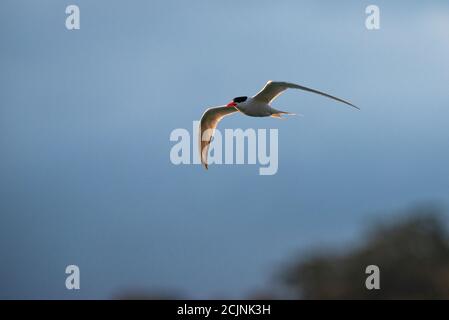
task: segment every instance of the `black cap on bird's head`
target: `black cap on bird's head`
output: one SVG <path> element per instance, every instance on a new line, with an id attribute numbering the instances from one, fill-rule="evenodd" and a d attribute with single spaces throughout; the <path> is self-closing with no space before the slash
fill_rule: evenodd
<path id="1" fill-rule="evenodd" d="M 234 98 L 231 102 L 226 105 L 229 107 L 233 107 L 237 106 L 238 102 L 239 103 L 245 102 L 248 98 L 247 96 L 242 96 Z"/>

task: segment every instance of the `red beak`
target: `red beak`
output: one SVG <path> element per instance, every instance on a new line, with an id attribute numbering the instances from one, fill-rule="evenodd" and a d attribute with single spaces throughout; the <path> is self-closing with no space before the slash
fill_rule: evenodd
<path id="1" fill-rule="evenodd" d="M 236 107 L 237 104 L 234 102 L 232 101 L 225 106 L 229 107 Z"/>

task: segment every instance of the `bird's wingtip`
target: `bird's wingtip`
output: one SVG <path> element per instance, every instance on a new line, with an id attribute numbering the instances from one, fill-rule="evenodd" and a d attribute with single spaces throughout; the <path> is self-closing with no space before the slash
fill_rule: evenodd
<path id="1" fill-rule="evenodd" d="M 346 104 L 358 110 L 361 110 L 361 108 L 347 101 L 344 101 Z"/>

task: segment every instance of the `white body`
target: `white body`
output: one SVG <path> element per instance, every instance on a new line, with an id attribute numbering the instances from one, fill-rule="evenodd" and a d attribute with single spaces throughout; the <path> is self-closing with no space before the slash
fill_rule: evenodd
<path id="1" fill-rule="evenodd" d="M 257 117 L 266 117 L 279 112 L 279 111 L 274 109 L 267 103 L 262 102 L 254 99 L 252 98 L 248 98 L 247 100 L 238 104 L 235 108 L 241 112 L 248 116 Z"/>

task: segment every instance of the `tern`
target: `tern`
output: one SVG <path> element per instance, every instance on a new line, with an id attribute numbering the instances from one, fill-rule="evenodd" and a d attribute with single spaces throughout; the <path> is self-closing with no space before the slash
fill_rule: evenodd
<path id="1" fill-rule="evenodd" d="M 257 94 L 252 97 L 242 96 L 237 97 L 227 104 L 220 106 L 208 108 L 203 114 L 200 121 L 199 136 L 199 149 L 201 162 L 207 170 L 208 168 L 207 158 L 209 147 L 214 135 L 215 129 L 224 116 L 239 112 L 252 117 L 267 117 L 282 118 L 282 115 L 295 115 L 292 113 L 278 110 L 271 107 L 271 102 L 286 90 L 290 88 L 303 90 L 324 96 L 346 104 L 357 109 L 360 109 L 353 104 L 347 101 L 320 91 L 292 83 L 286 82 L 279 82 L 269 80 L 265 85 Z"/>

